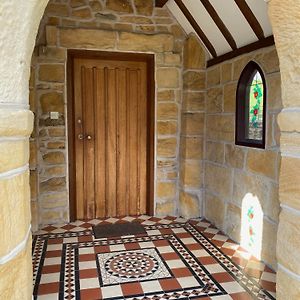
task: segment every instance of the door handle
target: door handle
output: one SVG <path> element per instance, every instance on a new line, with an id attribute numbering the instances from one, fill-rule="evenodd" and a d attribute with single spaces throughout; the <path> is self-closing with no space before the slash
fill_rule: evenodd
<path id="1" fill-rule="evenodd" d="M 78 139 L 81 140 L 87 139 L 88 140 L 92 140 L 92 136 L 84 133 L 83 123 L 81 119 L 80 118 L 77 120 L 77 124 L 78 124 L 80 128 L 80 132 L 77 136 Z"/>
<path id="2" fill-rule="evenodd" d="M 77 137 L 79 140 L 84 140 L 85 135 L 84 137 L 84 135 L 83 124 L 81 119 L 80 118 L 77 120 L 77 124 L 78 124 L 80 128 L 80 132 Z"/>

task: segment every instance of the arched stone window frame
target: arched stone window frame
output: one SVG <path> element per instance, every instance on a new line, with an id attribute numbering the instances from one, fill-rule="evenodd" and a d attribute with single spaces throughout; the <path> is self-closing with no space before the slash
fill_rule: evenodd
<path id="1" fill-rule="evenodd" d="M 267 105 L 266 101 L 267 97 L 267 87 L 265 78 L 264 73 L 260 66 L 254 61 L 250 61 L 245 67 L 242 72 L 239 79 L 237 87 L 236 96 L 236 113 L 235 136 L 235 144 L 237 145 L 250 147 L 255 148 L 260 148 L 265 149 L 266 139 L 266 115 Z M 248 137 L 249 115 L 248 115 L 250 99 L 250 86 L 254 76 L 256 72 L 259 72 L 261 76 L 263 85 L 263 110 L 262 117 L 263 115 L 262 125 L 263 129 L 262 136 L 262 140 L 250 139 Z"/>

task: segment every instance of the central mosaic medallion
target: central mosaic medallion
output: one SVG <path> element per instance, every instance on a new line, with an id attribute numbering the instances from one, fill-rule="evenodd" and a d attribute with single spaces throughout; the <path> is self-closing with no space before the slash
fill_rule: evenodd
<path id="1" fill-rule="evenodd" d="M 137 251 L 129 251 L 131 252 L 122 253 L 117 255 L 113 257 L 105 263 L 105 269 L 111 274 L 115 276 L 127 278 L 135 278 L 139 279 L 139 278 L 147 276 L 151 274 L 157 270 L 159 266 L 158 261 L 153 257 L 147 254 L 142 252 L 138 253 Z"/>
<path id="2" fill-rule="evenodd" d="M 155 279 L 167 278 L 172 277 L 167 267 L 155 249 L 150 249 L 132 250 L 98 254 L 98 259 L 100 267 L 102 281 L 103 285 L 111 284 Z"/>

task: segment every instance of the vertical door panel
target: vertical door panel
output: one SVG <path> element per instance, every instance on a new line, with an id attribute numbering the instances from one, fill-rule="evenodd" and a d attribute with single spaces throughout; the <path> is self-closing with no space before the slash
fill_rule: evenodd
<path id="1" fill-rule="evenodd" d="M 74 89 L 74 113 L 75 111 L 74 119 L 75 125 L 74 123 L 75 135 L 74 137 L 75 141 L 75 153 L 76 161 L 75 159 L 76 185 L 76 193 L 75 193 L 77 201 L 76 202 L 76 216 L 78 219 L 82 219 L 85 217 L 85 213 L 84 192 L 84 176 L 83 172 L 84 152 L 84 146 L 83 141 L 78 138 L 82 133 L 82 124 L 83 120 L 82 115 L 82 100 L 83 96 L 82 89 L 83 85 L 82 81 L 84 77 L 85 72 L 85 68 L 81 66 L 76 59 L 74 62 L 74 82 L 75 80 Z"/>
<path id="2" fill-rule="evenodd" d="M 84 195 L 86 203 L 86 212 L 85 214 L 87 219 L 93 218 L 95 213 L 95 164 L 94 157 L 95 159 L 94 142 L 95 138 L 94 119 L 94 97 L 95 93 L 94 86 L 94 69 L 88 68 L 85 73 L 83 105 L 84 109 L 83 120 L 85 138 L 84 141 Z"/>
<path id="3" fill-rule="evenodd" d="M 106 149 L 105 145 L 106 137 L 106 109 L 107 105 L 106 101 L 107 97 L 107 69 L 101 69 L 97 68 L 96 73 L 95 83 L 96 87 L 95 110 L 95 173 L 95 186 L 96 204 L 95 202 L 96 210 L 96 217 L 105 217 L 107 208 L 106 207 Z"/>
<path id="4" fill-rule="evenodd" d="M 118 117 L 117 132 L 117 180 L 117 216 L 124 216 L 128 214 L 128 199 L 127 195 L 128 187 L 128 181 L 126 161 L 127 161 L 127 122 L 126 116 L 127 112 L 127 93 L 126 70 L 123 68 L 117 70 L 117 112 Z"/>
<path id="5" fill-rule="evenodd" d="M 116 167 L 116 159 L 117 141 L 116 137 L 117 121 L 117 116 L 116 112 L 117 110 L 117 106 L 116 95 L 117 97 L 116 88 L 116 69 L 108 69 L 108 74 L 107 87 L 108 91 L 107 96 L 107 138 L 106 142 L 107 144 L 106 148 L 107 154 L 107 165 L 106 170 L 107 186 L 106 184 L 107 192 L 107 216 L 116 216 L 116 201 L 117 203 L 116 194 L 116 189 L 117 181 L 116 174 L 117 176 Z"/>
<path id="6" fill-rule="evenodd" d="M 139 87 L 139 91 L 138 100 L 140 104 L 139 114 L 140 118 L 138 123 L 139 125 L 139 138 L 138 143 L 140 146 L 140 155 L 139 166 L 140 170 L 139 179 L 139 192 L 141 201 L 140 202 L 140 207 L 139 214 L 147 214 L 147 201 L 144 199 L 147 199 L 147 166 L 147 150 L 147 138 L 148 138 L 147 134 L 148 130 L 147 125 L 147 83 L 145 78 L 147 78 L 146 73 L 146 68 L 142 68 L 139 72 L 139 81 L 138 85 Z"/>
<path id="7" fill-rule="evenodd" d="M 137 70 L 129 70 L 128 75 L 129 73 L 129 106 L 128 104 L 129 109 L 127 117 L 129 125 L 128 129 L 129 131 L 128 135 L 129 145 L 129 167 L 128 171 L 129 181 L 129 214 L 133 215 L 137 213 L 137 206 L 138 208 L 137 202 L 139 199 L 137 193 L 137 185 L 138 179 L 137 181 L 138 173 L 137 165 L 138 159 L 138 145 L 137 140 L 138 128 L 137 124 L 138 108 L 138 103 L 137 99 L 138 95 L 137 86 Z"/>

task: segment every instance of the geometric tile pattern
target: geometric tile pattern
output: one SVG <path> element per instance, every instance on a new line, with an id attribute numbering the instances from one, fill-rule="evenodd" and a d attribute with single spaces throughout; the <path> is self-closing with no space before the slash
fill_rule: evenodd
<path id="1" fill-rule="evenodd" d="M 85 300 L 106 299 L 127 299 L 131 300 L 140 299 L 147 300 L 154 299 L 211 299 L 215 300 L 238 299 L 275 299 L 275 288 L 276 274 L 269 268 L 250 254 L 205 220 L 193 220 L 187 221 L 181 218 L 166 217 L 162 219 L 146 216 L 139 217 L 111 218 L 103 220 L 91 220 L 87 222 L 79 221 L 65 225 L 47 226 L 34 237 L 33 244 L 34 299 L 81 299 Z M 140 222 L 145 228 L 147 234 L 97 239 L 93 236 L 92 226 L 102 224 L 122 223 L 133 221 Z"/>
<path id="2" fill-rule="evenodd" d="M 171 276 L 166 263 L 161 259 L 157 248 L 129 250 L 101 253 L 97 254 L 96 258 L 99 264 L 99 280 L 101 286 L 138 281 L 143 281 L 162 278 L 170 278 Z"/>

